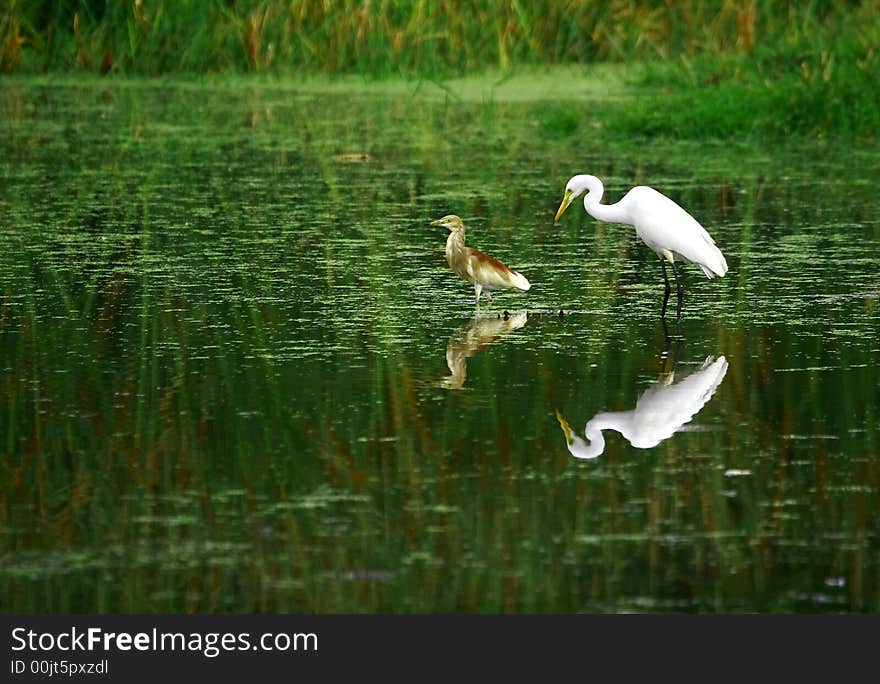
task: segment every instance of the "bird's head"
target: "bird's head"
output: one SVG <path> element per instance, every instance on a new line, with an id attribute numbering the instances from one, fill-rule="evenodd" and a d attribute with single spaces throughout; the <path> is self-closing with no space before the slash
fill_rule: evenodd
<path id="1" fill-rule="evenodd" d="M 599 179 L 591 175 L 581 174 L 572 177 L 566 185 L 563 199 L 555 215 L 554 222 L 557 222 L 573 200 L 580 196 L 586 191 L 590 191 L 596 188 Z"/>
<path id="2" fill-rule="evenodd" d="M 447 228 L 449 231 L 464 230 L 464 225 L 461 219 L 456 215 L 447 215 L 439 219 L 430 222 L 429 225 L 434 226 L 439 226 Z"/>

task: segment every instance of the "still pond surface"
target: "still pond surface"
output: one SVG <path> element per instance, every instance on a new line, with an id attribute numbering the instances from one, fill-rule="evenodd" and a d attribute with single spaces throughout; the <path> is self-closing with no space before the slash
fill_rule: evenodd
<path id="1" fill-rule="evenodd" d="M 880 611 L 880 231 L 876 202 L 880 147 L 816 142 L 761 145 L 624 140 L 607 133 L 603 100 L 465 97 L 432 85 L 341 89 L 242 81 L 231 86 L 138 82 L 86 85 L 8 80 L 0 94 L 0 598 L 3 612 L 409 612 Z M 634 184 L 648 183 L 672 196 L 706 225 L 727 257 L 731 272 L 714 282 L 686 266 L 683 320 L 661 322 L 662 278 L 659 262 L 627 226 L 596 223 L 578 204 L 553 225 L 566 180 L 579 171 L 603 177 L 610 203 Z M 443 255 L 445 232 L 426 223 L 451 212 L 468 223 L 468 241 L 526 274 L 531 291 L 498 293 L 476 313 L 472 288 L 449 271 Z"/>

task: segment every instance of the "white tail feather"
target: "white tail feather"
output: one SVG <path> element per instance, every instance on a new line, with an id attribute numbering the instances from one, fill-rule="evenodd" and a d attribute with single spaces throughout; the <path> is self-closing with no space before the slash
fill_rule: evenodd
<path id="1" fill-rule="evenodd" d="M 713 263 L 707 264 L 700 263 L 699 266 L 708 279 L 712 279 L 717 276 L 724 276 L 728 270 L 728 266 L 725 258 L 721 251 L 715 247 L 712 262 Z"/>
<path id="2" fill-rule="evenodd" d="M 526 291 L 530 289 L 531 285 L 527 278 L 518 272 L 512 271 L 510 278 L 511 284 L 521 290 Z"/>

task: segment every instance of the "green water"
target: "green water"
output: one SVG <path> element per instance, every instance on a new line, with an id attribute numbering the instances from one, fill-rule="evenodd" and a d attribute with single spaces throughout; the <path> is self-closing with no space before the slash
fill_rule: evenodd
<path id="1" fill-rule="evenodd" d="M 465 97 L 432 84 L 320 88 L 294 84 L 52 83 L 4 81 L 0 95 L 0 603 L 3 612 L 391 612 L 880 611 L 880 230 L 876 209 L 880 144 L 819 142 L 759 144 L 628 141 L 604 133 L 605 103 L 573 88 L 571 102 L 530 97 Z M 659 263 L 626 226 L 597 224 L 577 205 L 553 225 L 566 180 L 577 171 L 601 176 L 611 202 L 636 183 L 648 183 L 675 197 L 707 226 L 731 264 L 726 278 L 710 281 L 687 266 L 682 321 L 661 323 L 662 278 Z M 426 223 L 447 213 L 460 214 L 469 226 L 468 241 L 524 272 L 531 291 L 499 293 L 475 315 L 472 288 L 449 271 L 443 256 L 444 231 Z M 637 439 L 608 428 L 603 451 L 589 460 L 572 457 L 557 412 L 578 439 L 596 414 L 627 411 L 630 421 L 659 405 Z"/>

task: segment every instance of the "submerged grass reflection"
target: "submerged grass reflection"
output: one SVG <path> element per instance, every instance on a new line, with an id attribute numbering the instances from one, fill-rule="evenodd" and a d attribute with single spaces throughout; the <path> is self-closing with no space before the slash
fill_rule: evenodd
<path id="1" fill-rule="evenodd" d="M 531 124 L 531 104 L 446 107 L 438 101 L 287 97 L 267 89 L 229 101 L 204 91 L 103 89 L 99 92 L 22 88 L 0 146 L 0 235 L 8 247 L 0 255 L 0 588 L 8 612 L 178 612 L 705 611 L 878 610 L 878 295 L 880 284 L 871 271 L 880 235 L 869 217 L 871 155 L 838 158 L 831 149 L 763 151 L 718 146 L 703 163 L 689 145 L 650 149 L 600 143 L 586 151 Z M 657 316 L 662 293 L 659 266 L 628 229 L 580 218 L 554 227 L 552 217 L 564 179 L 580 169 L 609 177 L 609 199 L 647 179 L 699 213 L 729 257 L 728 277 L 686 288 L 683 322 L 665 332 Z M 598 412 L 630 409 L 677 354 L 680 369 L 692 371 L 711 355 L 730 362 L 723 384 L 689 426 L 650 450 L 635 449 L 612 432 L 601 457 L 586 464 L 571 459 L 554 413 L 561 406 L 572 424 Z M 503 292 L 476 317 L 472 297 L 448 269 L 426 219 L 454 211 L 471 218 L 487 251 L 509 253 L 534 283 L 527 297 Z M 801 201 L 820 190 L 814 176 L 794 172 L 805 160 L 852 182 L 824 186 L 824 208 Z M 486 347 L 479 321 L 522 321 L 528 322 Z M 449 350 L 466 358 L 466 377 L 452 369 Z M 462 378 L 461 392 L 436 386 L 446 376 Z M 337 156 L 352 149 L 369 155 L 356 163 Z"/>

